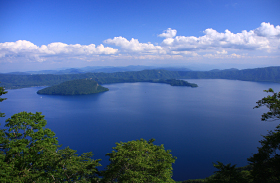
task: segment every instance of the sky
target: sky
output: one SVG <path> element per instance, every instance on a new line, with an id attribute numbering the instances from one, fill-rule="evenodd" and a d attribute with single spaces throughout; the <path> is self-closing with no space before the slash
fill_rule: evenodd
<path id="1" fill-rule="evenodd" d="M 197 70 L 236 68 L 240 69 L 273 66 L 280 66 L 280 0 L 274 0 L 146 0 L 65 0 L 0 0 L 0 72 L 30 71 L 51 69 L 76 68 L 90 66 L 123 66 L 134 65 L 187 67 Z"/>

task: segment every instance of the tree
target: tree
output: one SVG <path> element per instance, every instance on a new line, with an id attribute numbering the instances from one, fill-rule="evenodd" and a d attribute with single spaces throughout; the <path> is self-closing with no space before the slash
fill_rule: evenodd
<path id="1" fill-rule="evenodd" d="M 263 98 L 257 102 L 257 106 L 253 107 L 255 108 L 259 108 L 265 106 L 270 110 L 268 112 L 263 114 L 261 120 L 263 121 L 267 121 L 271 119 L 273 120 L 277 120 L 280 119 L 280 91 L 279 93 L 275 93 L 271 88 L 268 90 L 263 90 L 268 93 L 272 93 L 272 95 L 268 95 L 268 96 Z"/>
<path id="2" fill-rule="evenodd" d="M 99 172 L 96 167 L 101 166 L 98 162 L 102 159 L 94 160 L 90 158 L 93 156 L 92 152 L 86 153 L 84 153 L 80 156 L 77 155 L 75 150 L 73 150 L 68 147 L 66 148 L 58 151 L 58 158 L 57 162 L 59 162 L 57 167 L 61 171 L 57 171 L 56 174 L 57 174 L 56 179 L 58 182 L 62 182 L 66 180 L 69 182 L 98 182 L 99 178 L 98 179 L 99 173 Z"/>
<path id="3" fill-rule="evenodd" d="M 91 160 L 92 153 L 87 153 L 79 156 L 72 150 L 68 148 L 62 150 L 58 150 L 59 147 L 57 139 L 54 132 L 44 126 L 48 123 L 40 112 L 32 113 L 22 112 L 12 116 L 12 117 L 6 120 L 5 131 L 0 140 L 1 147 L 0 152 L 0 182 L 54 182 L 69 181 L 82 182 L 86 180 L 95 181 L 97 171 L 96 166 L 99 166 L 99 160 Z"/>
<path id="4" fill-rule="evenodd" d="M 0 96 L 3 96 L 2 95 L 7 93 L 8 92 L 4 90 L 6 89 L 2 87 L 0 87 Z M 0 97 L 0 102 L 3 102 L 1 101 L 6 100 L 6 98 L 2 98 Z M 0 117 L 4 117 L 5 116 L 3 112 L 2 114 L 0 111 Z"/>
<path id="5" fill-rule="evenodd" d="M 114 182 L 114 181 L 126 183 L 161 182 L 176 182 L 172 178 L 172 165 L 175 161 L 176 157 L 174 157 L 170 154 L 171 150 L 165 150 L 163 145 L 158 146 L 153 144 L 154 139 L 147 141 L 143 139 L 139 140 L 133 141 L 116 143 L 116 147 L 112 147 L 115 151 L 107 154 L 110 158 L 111 163 L 107 167 L 103 174 L 104 175 L 103 182 Z"/>
<path id="6" fill-rule="evenodd" d="M 217 171 L 216 171 L 214 175 L 207 178 L 207 183 L 246 183 L 250 182 L 249 179 L 249 172 L 247 171 L 238 171 L 238 170 L 235 166 L 237 165 L 232 165 L 231 167 L 231 164 L 224 165 L 223 163 L 219 162 L 216 163 L 218 164 L 213 163 L 213 166 L 219 170 Z"/>
<path id="7" fill-rule="evenodd" d="M 255 183 L 276 183 L 280 182 L 280 153 L 279 155 L 280 147 L 280 125 L 278 125 L 274 131 L 270 131 L 268 135 L 264 136 L 263 135 L 264 139 L 260 141 L 262 146 L 258 148 L 258 152 L 251 157 L 247 159 L 253 167 L 252 174 Z M 272 120 L 276 120 L 280 119 L 280 93 L 275 93 L 271 88 L 264 91 L 273 94 L 263 98 L 257 102 L 257 106 L 254 108 L 260 108 L 258 107 L 266 106 L 269 110 L 268 112 L 263 114 L 261 119 L 264 121 Z"/>
<path id="8" fill-rule="evenodd" d="M 254 178 L 254 182 L 261 183 L 276 183 L 280 182 L 280 157 L 279 153 L 280 147 L 280 125 L 278 125 L 274 131 L 270 131 L 268 135 L 264 136 L 263 135 L 264 139 L 260 141 L 260 142 L 262 146 L 258 148 L 258 153 L 254 154 L 252 157 L 248 158 L 248 160 L 253 166 L 252 175 Z"/>

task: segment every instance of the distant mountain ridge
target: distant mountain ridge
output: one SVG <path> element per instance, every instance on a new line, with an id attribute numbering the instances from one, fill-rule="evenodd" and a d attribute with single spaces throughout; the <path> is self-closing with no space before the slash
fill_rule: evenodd
<path id="1" fill-rule="evenodd" d="M 16 72 L 4 73 L 7 74 L 23 75 L 40 74 L 55 74 L 59 75 L 64 74 L 73 74 L 92 73 L 98 73 L 102 72 L 106 73 L 121 72 L 135 71 L 150 70 L 160 70 L 179 71 L 191 71 L 190 69 L 183 67 L 165 67 L 147 66 L 143 66 L 137 65 L 139 66 L 135 66 L 131 65 L 133 66 L 120 67 L 104 66 L 106 67 L 100 66 L 89 66 L 81 68 L 72 68 L 57 70 L 48 70 L 32 71 L 20 72 Z"/>
<path id="2" fill-rule="evenodd" d="M 235 68 L 231 68 L 229 69 L 222 69 L 224 70 L 217 69 L 209 70 L 212 72 L 227 71 L 233 71 L 240 70 Z"/>
<path id="3" fill-rule="evenodd" d="M 236 69 L 221 70 L 203 71 L 180 71 L 158 70 L 128 71 L 130 72 L 98 73 L 67 74 L 60 75 L 50 74 L 17 75 L 11 74 L 0 74 L 0 86 L 3 86 L 7 89 L 11 89 L 28 87 L 35 86 L 51 86 L 59 84 L 63 82 L 73 80 L 90 78 L 96 81 L 100 84 L 118 83 L 131 82 L 141 82 L 149 80 L 160 79 L 228 79 L 235 80 L 252 81 L 271 82 L 275 82 L 280 83 L 280 66 L 276 66 L 274 67 L 270 67 L 240 70 Z"/>

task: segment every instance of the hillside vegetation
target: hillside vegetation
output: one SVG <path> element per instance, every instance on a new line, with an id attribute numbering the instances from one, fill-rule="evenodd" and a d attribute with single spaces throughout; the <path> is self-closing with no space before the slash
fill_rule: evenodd
<path id="1" fill-rule="evenodd" d="M 280 67 L 267 67 L 265 68 L 248 69 L 240 70 L 234 69 L 224 70 L 202 71 L 179 71 L 157 70 L 152 70 L 134 71 L 126 72 L 104 73 L 95 73 L 73 74 L 56 75 L 50 74 L 21 75 L 7 74 L 0 74 L 1 87 L 2 85 L 7 89 L 12 89 L 29 87 L 34 86 L 51 86 L 59 84 L 66 81 L 89 78 L 98 82 L 98 84 L 120 83 L 129 82 L 150 82 L 150 80 L 169 79 L 227 79 L 249 81 L 274 82 L 280 82 Z"/>
<path id="2" fill-rule="evenodd" d="M 109 89 L 99 85 L 96 81 L 93 80 L 81 79 L 80 80 L 76 80 L 68 81 L 62 83 L 58 85 L 53 86 L 42 89 L 37 92 L 38 94 L 53 95 L 81 95 L 97 93 L 102 92 L 110 90 Z"/>

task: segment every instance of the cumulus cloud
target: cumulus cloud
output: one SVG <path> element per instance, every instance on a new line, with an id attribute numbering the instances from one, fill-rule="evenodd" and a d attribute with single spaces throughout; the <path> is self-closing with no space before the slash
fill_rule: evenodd
<path id="1" fill-rule="evenodd" d="M 56 56 L 62 55 L 65 57 L 73 57 L 78 55 L 87 56 L 105 54 L 114 54 L 119 50 L 117 49 L 112 48 L 108 47 L 105 47 L 101 44 L 96 47 L 95 44 L 86 45 L 74 44 L 75 45 L 70 44 L 70 45 L 63 43 L 59 42 L 51 43 L 47 45 L 43 45 L 40 47 L 34 44 L 29 41 L 23 40 L 19 40 L 15 42 L 10 42 L 0 43 L 0 58 L 7 57 L 11 58 L 12 57 L 23 57 L 32 58 L 39 61 L 43 61 L 45 57 Z"/>
<path id="2" fill-rule="evenodd" d="M 275 27 L 269 23 L 262 23 L 260 27 L 254 30 L 248 31 L 244 30 L 240 33 L 233 33 L 227 29 L 223 34 L 211 28 L 205 30 L 204 33 L 205 35 L 200 37 L 188 36 L 177 36 L 173 38 L 169 37 L 163 40 L 161 46 L 167 48 L 171 50 L 180 51 L 209 51 L 217 49 L 225 49 L 248 50 L 262 50 L 270 52 L 270 51 L 277 50 L 280 44 L 280 26 Z"/>
<path id="3" fill-rule="evenodd" d="M 161 46 L 156 46 L 150 43 L 141 43 L 136 39 L 132 38 L 129 42 L 126 38 L 119 36 L 121 37 L 115 37 L 112 39 L 108 39 L 104 41 L 104 43 L 113 45 L 121 47 L 124 51 L 129 52 L 133 52 L 145 54 L 146 53 L 163 53 L 165 52 L 162 48 Z"/>
<path id="4" fill-rule="evenodd" d="M 158 37 L 162 37 L 169 38 L 175 37 L 177 33 L 177 30 L 169 28 L 168 29 L 163 32 L 163 33 L 158 35 Z"/>
<path id="5" fill-rule="evenodd" d="M 267 37 L 271 37 L 280 36 L 280 26 L 278 25 L 275 27 L 269 23 L 262 22 L 260 27 L 254 30 L 255 34 L 259 36 Z"/>

